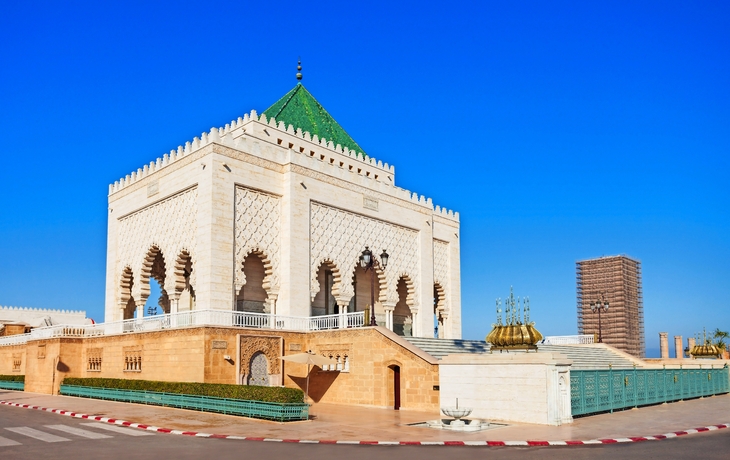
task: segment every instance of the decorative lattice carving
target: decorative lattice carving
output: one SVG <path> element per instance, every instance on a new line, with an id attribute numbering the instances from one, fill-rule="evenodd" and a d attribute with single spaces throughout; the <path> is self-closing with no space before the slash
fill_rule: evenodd
<path id="1" fill-rule="evenodd" d="M 143 353 L 142 346 L 129 346 L 127 347 L 123 347 L 124 359 L 124 372 L 142 372 L 142 367 Z"/>
<path id="2" fill-rule="evenodd" d="M 89 348 L 86 353 L 87 355 L 87 371 L 98 372 L 102 371 L 103 348 Z"/>
<path id="3" fill-rule="evenodd" d="M 280 357 L 283 353 L 282 341 L 282 337 L 245 336 L 240 336 L 240 359 L 239 368 L 241 374 L 247 374 L 252 357 L 258 352 L 262 352 L 267 358 L 269 365 L 270 374 L 280 374 Z"/>
<path id="4" fill-rule="evenodd" d="M 237 186 L 235 192 L 235 264 L 236 270 L 235 275 L 236 291 L 237 293 L 246 282 L 242 269 L 244 260 L 248 254 L 255 253 L 261 256 L 265 271 L 263 286 L 269 296 L 269 302 L 277 296 L 280 286 L 280 228 L 281 214 L 279 197 L 243 187 Z"/>
<path id="5" fill-rule="evenodd" d="M 389 263 L 384 273 L 377 273 L 381 279 L 381 300 L 394 305 L 398 302 L 397 283 L 400 276 L 406 276 L 412 284 L 414 292 L 418 292 L 420 251 L 418 243 L 418 232 L 404 227 L 312 202 L 311 206 L 310 251 L 310 282 L 312 299 L 316 295 L 320 288 L 317 278 L 317 269 L 324 260 L 337 266 L 342 275 L 334 280 L 336 285 L 332 290 L 339 292 L 339 298 L 350 298 L 354 295 L 352 283 L 355 268 L 362 251 L 367 245 L 377 254 L 385 248 L 390 255 Z M 410 300 L 409 307 L 418 308 L 417 299 L 414 295 Z"/>
<path id="6" fill-rule="evenodd" d="M 13 363 L 12 371 L 15 372 L 20 372 L 22 367 L 22 360 L 23 354 L 21 353 L 13 353 L 12 356 L 12 365 Z"/>
<path id="7" fill-rule="evenodd" d="M 438 292 L 439 300 L 437 307 L 441 310 L 448 310 L 448 296 L 450 269 L 449 244 L 435 239 L 433 242 L 434 266 L 434 283 L 437 285 L 436 288 Z"/>
<path id="8" fill-rule="evenodd" d="M 149 293 L 149 269 L 145 265 L 149 251 L 154 247 L 159 249 L 166 261 L 167 271 L 164 288 L 171 297 L 177 292 L 175 288 L 176 278 L 170 271 L 170 267 L 180 254 L 185 252 L 194 258 L 197 226 L 196 222 L 197 212 L 197 187 L 193 187 L 119 219 L 117 256 L 116 279 L 121 280 L 123 270 L 127 267 L 131 268 L 134 281 L 131 293 L 138 305 L 146 300 L 145 292 Z M 190 277 L 190 283 L 194 284 L 194 270 Z M 121 296 L 122 292 L 117 292 L 117 299 Z M 147 270 L 146 276 L 142 275 Z"/>

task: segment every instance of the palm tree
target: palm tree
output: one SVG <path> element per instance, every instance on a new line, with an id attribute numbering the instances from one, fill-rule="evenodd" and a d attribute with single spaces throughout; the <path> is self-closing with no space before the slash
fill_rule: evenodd
<path id="1" fill-rule="evenodd" d="M 721 331 L 718 327 L 713 334 L 714 344 L 723 352 L 727 350 L 727 340 L 730 339 L 730 334 L 725 331 Z"/>

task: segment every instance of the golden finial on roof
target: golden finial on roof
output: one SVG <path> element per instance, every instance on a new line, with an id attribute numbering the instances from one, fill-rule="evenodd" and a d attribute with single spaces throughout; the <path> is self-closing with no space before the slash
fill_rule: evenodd
<path id="1" fill-rule="evenodd" d="M 297 69 L 298 71 L 296 75 L 297 80 L 300 81 L 302 80 L 302 74 L 301 72 L 302 68 L 301 64 L 301 60 L 299 58 Z"/>

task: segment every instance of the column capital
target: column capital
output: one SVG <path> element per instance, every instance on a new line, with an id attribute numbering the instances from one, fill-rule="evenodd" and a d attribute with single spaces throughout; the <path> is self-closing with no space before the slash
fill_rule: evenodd
<path id="1" fill-rule="evenodd" d="M 351 297 L 349 296 L 339 296 L 335 297 L 336 304 L 340 307 L 344 307 L 346 308 L 349 304 Z"/>

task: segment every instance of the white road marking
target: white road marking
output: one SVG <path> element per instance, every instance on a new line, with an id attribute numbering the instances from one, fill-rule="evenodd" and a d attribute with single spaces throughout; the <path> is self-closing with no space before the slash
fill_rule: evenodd
<path id="1" fill-rule="evenodd" d="M 79 436 L 91 439 L 102 439 L 111 438 L 112 436 L 95 432 L 90 431 L 75 427 L 64 425 L 47 425 L 44 427 L 48 428 Z"/>
<path id="2" fill-rule="evenodd" d="M 27 427 L 14 427 L 12 428 L 4 428 L 7 430 L 19 434 L 40 440 L 46 442 L 57 442 L 70 441 L 70 439 L 65 438 L 51 434 L 47 433 Z"/>
<path id="3" fill-rule="evenodd" d="M 82 426 L 92 427 L 127 435 L 132 436 L 151 436 L 155 434 L 153 433 L 139 429 L 126 428 L 106 423 L 83 423 Z"/>
<path id="4" fill-rule="evenodd" d="M 0 438 L 0 447 L 18 445 L 22 444 L 13 440 L 1 437 Z"/>

